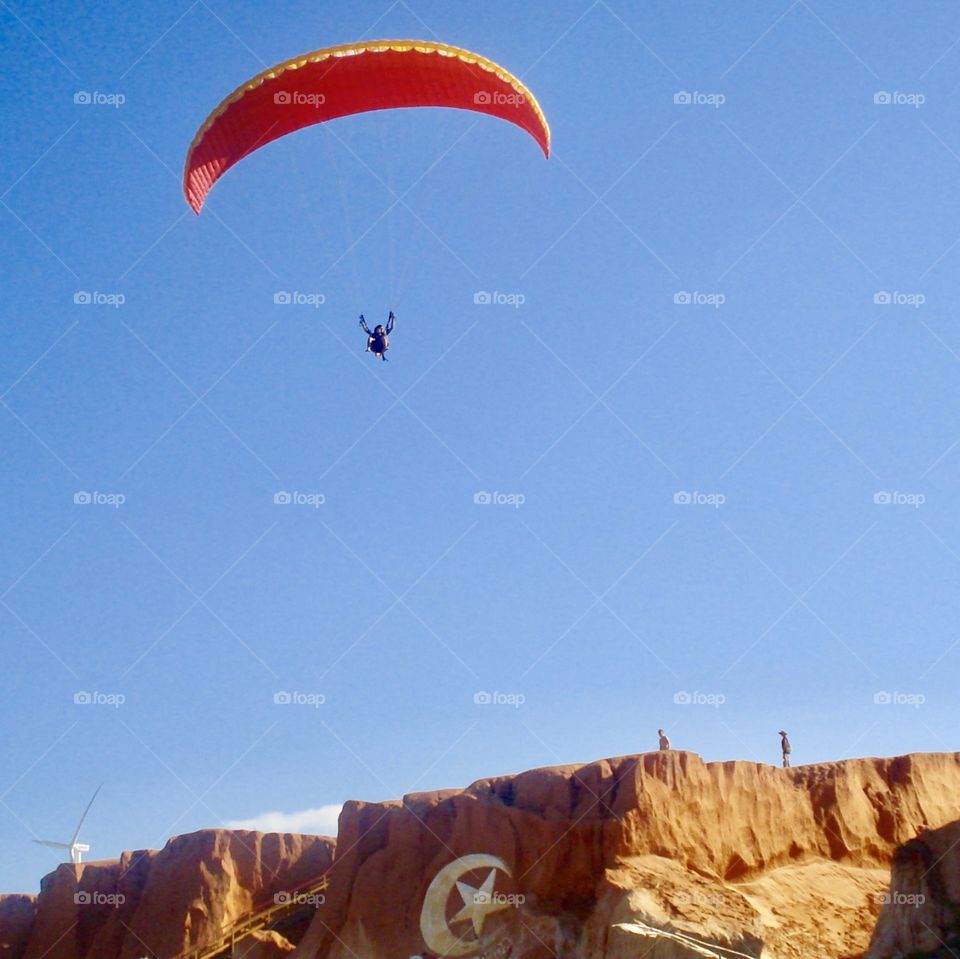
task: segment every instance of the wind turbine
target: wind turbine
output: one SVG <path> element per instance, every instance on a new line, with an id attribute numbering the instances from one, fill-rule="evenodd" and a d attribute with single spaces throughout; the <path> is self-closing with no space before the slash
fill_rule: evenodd
<path id="1" fill-rule="evenodd" d="M 89 844 L 78 843 L 79 832 L 92 805 L 103 784 L 101 784 L 95 791 L 84 812 L 69 843 L 33 839 L 35 843 L 44 845 L 50 848 L 68 850 L 71 862 L 79 865 L 82 861 L 82 854 L 90 850 Z"/>

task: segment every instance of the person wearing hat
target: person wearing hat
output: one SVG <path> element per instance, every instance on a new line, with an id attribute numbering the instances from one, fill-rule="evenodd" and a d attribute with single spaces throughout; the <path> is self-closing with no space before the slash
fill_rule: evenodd
<path id="1" fill-rule="evenodd" d="M 779 734 L 781 738 L 781 746 L 782 752 L 783 768 L 790 768 L 790 763 L 791 745 L 789 741 L 787 732 L 780 730 Z"/>

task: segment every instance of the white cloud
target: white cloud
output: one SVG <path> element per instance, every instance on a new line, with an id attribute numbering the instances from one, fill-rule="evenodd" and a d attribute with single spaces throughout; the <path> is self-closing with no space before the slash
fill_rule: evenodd
<path id="1" fill-rule="evenodd" d="M 246 829 L 264 832 L 282 832 L 336 836 L 338 818 L 343 804 L 331 804 L 315 808 L 290 813 L 276 812 L 267 812 L 250 819 L 226 821 L 222 828 L 231 829 Z"/>

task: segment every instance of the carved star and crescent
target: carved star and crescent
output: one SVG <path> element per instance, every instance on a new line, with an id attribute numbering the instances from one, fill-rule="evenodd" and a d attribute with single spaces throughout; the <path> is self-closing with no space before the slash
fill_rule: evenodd
<path id="1" fill-rule="evenodd" d="M 497 857 L 485 854 L 471 854 L 453 861 L 443 868 L 434 878 L 426 892 L 420 918 L 421 932 L 428 948 L 442 957 L 464 957 L 478 952 L 485 922 L 490 915 L 511 907 L 509 901 L 499 899 L 494 893 L 498 870 L 511 878 L 511 873 L 505 862 Z M 447 904 L 454 887 L 459 893 L 464 905 L 451 919 L 447 920 Z M 480 886 L 476 888 L 461 879 L 470 872 L 488 868 L 490 870 Z M 472 927 L 472 937 L 469 928 L 459 935 L 450 927 L 467 923 Z"/>
<path id="2" fill-rule="evenodd" d="M 479 888 L 475 888 L 461 881 L 456 881 L 456 886 L 464 902 L 464 907 L 451 920 L 451 924 L 467 921 L 472 922 L 475 935 L 479 938 L 482 934 L 483 925 L 488 915 L 511 907 L 508 901 L 496 901 L 494 891 L 497 869 L 490 869 L 488 876 Z"/>

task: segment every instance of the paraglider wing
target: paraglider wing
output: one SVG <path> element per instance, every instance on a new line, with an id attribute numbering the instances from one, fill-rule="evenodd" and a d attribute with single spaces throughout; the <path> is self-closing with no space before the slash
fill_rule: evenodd
<path id="1" fill-rule="evenodd" d="M 518 79 L 487 59 L 458 48 L 426 41 L 389 40 L 357 43 L 315 51 L 266 70 L 234 91 L 216 108 L 197 132 L 186 158 L 183 187 L 187 201 L 198 214 L 211 188 L 230 167 L 263 145 L 302 128 L 331 119 L 374 110 L 425 106 L 459 108 L 487 114 L 512 122 L 529 133 L 549 157 L 550 135 L 548 124 L 534 97 Z"/>

